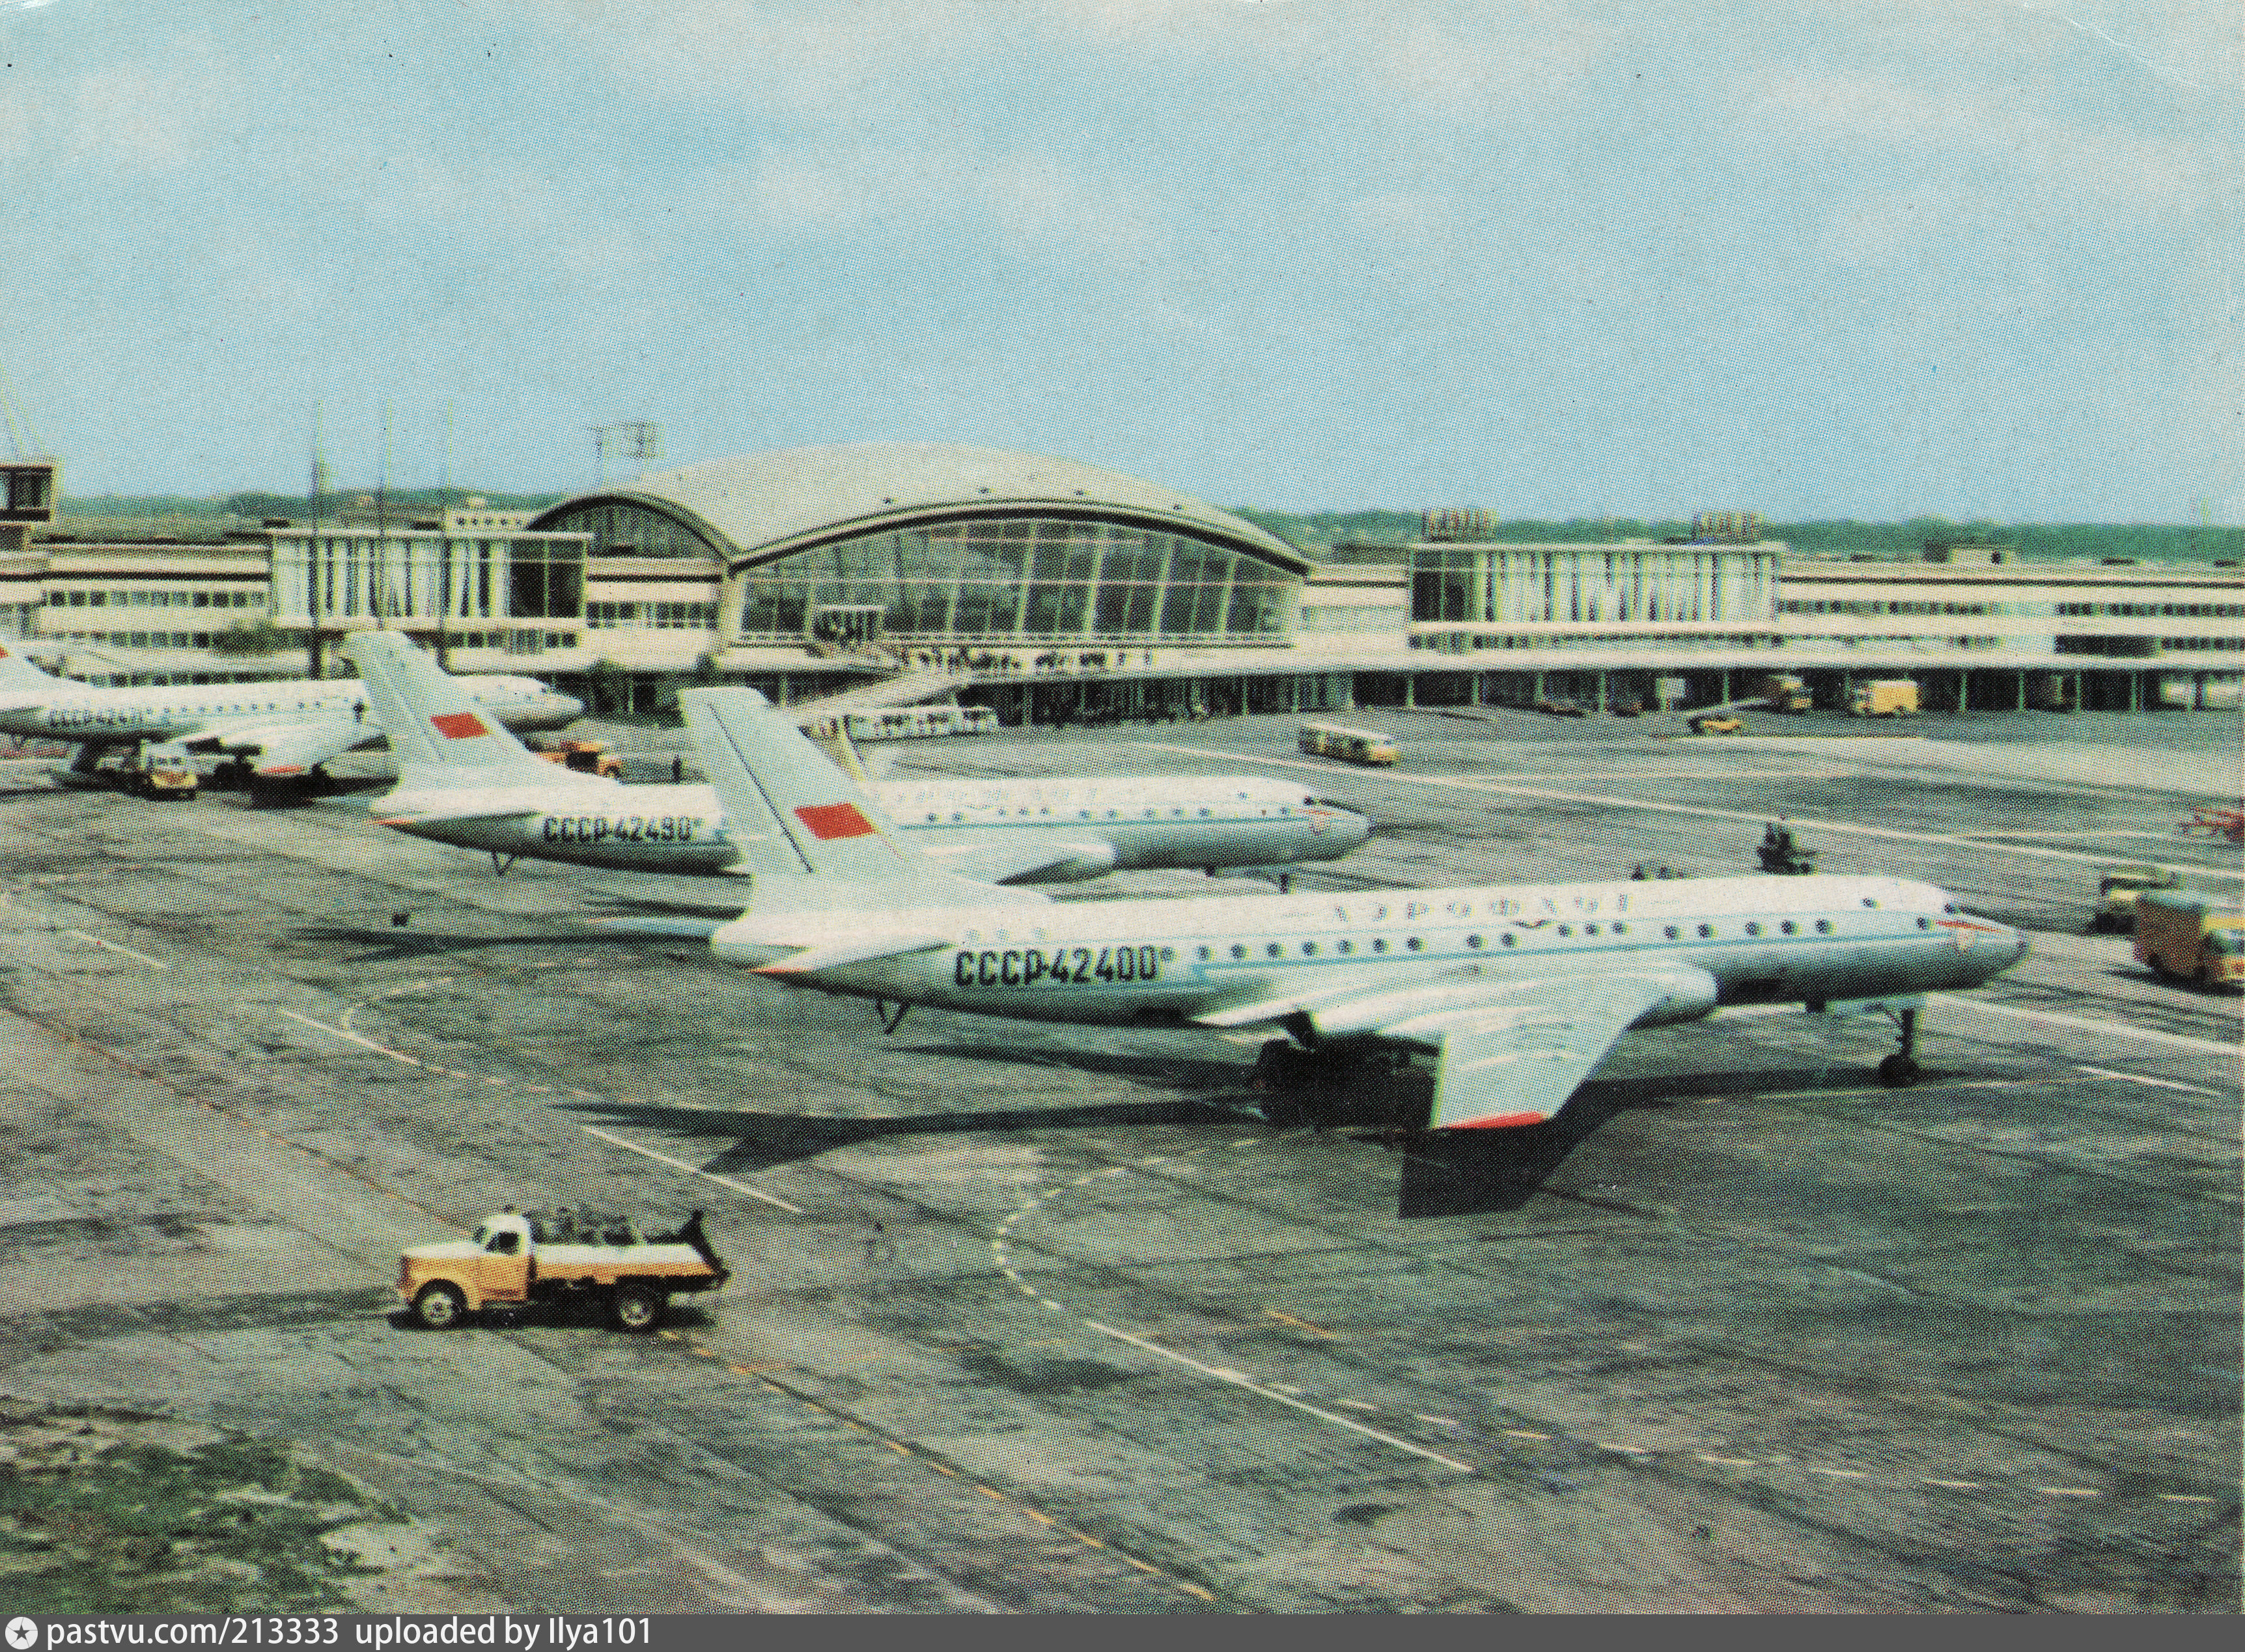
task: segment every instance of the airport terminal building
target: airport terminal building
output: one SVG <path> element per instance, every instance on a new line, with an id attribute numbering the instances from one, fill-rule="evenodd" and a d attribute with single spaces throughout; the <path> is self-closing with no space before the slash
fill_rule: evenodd
<path id="1" fill-rule="evenodd" d="M 51 519 L 0 546 L 0 630 L 71 676 L 98 681 L 222 680 L 337 669 L 334 643 L 352 630 L 383 624 L 420 636 L 456 671 L 525 670 L 612 710 L 653 710 L 683 681 L 746 681 L 787 702 L 846 692 L 872 701 L 950 694 L 994 707 L 1007 721 L 1535 702 L 1709 704 L 1747 695 L 1767 674 L 1789 673 L 1830 704 L 1863 678 L 1912 677 L 1930 708 L 2235 706 L 2245 632 L 2245 578 L 2235 565 L 2022 562 L 2001 547 L 1933 545 L 1922 561 L 1799 556 L 1744 516 L 1705 516 L 1676 543 L 1504 544 L 1479 511 L 1428 511 L 1417 542 L 1339 545 L 1316 559 L 1250 521 L 1156 484 L 1067 460 L 951 444 L 871 443 L 802 449 L 697 464 L 577 496 L 532 515 L 464 508 L 419 519 L 268 520 L 216 544 L 81 542 L 58 536 Z"/>

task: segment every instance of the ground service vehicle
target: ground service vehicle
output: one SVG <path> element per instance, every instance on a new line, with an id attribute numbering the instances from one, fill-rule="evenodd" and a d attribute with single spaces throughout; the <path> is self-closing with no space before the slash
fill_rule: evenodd
<path id="1" fill-rule="evenodd" d="M 2192 818 L 2180 824 L 2176 830 L 2186 835 L 2210 835 L 2222 837 L 2232 843 L 2245 843 L 2245 807 L 2200 806 L 2194 809 Z"/>
<path id="2" fill-rule="evenodd" d="M 1746 727 L 1743 720 L 1733 714 L 1722 713 L 1697 715 L 1689 720 L 1689 727 L 1693 733 L 1700 735 L 1733 735 L 1742 733 Z"/>
<path id="3" fill-rule="evenodd" d="M 2193 979 L 2203 986 L 2245 985 L 2245 907 L 2216 904 L 2210 896 L 2191 891 L 2148 890 L 2136 903 L 2135 958 L 2162 975 Z"/>
<path id="4" fill-rule="evenodd" d="M 1400 758 L 1400 750 L 1392 735 L 1323 723 L 1310 723 L 1300 728 L 1297 747 L 1302 753 L 1373 766 L 1393 766 Z"/>
<path id="5" fill-rule="evenodd" d="M 575 772 L 591 774 L 610 778 L 621 778 L 623 766 L 620 757 L 609 752 L 604 741 L 588 739 L 566 739 L 532 748 L 541 759 Z"/>
<path id="6" fill-rule="evenodd" d="M 1911 679 L 1873 680 L 1853 685 L 1848 707 L 1850 715 L 1879 717 L 1916 714 L 1920 709 L 1917 685 Z"/>
<path id="7" fill-rule="evenodd" d="M 471 1239 L 410 1247 L 402 1253 L 397 1289 L 424 1327 L 445 1330 L 489 1303 L 604 1303 L 619 1328 L 639 1334 L 657 1328 L 671 1294 L 719 1289 L 730 1276 L 702 1231 L 702 1213 L 696 1209 L 676 1232 L 645 1235 L 627 1218 L 565 1210 L 521 1212 L 510 1209 L 484 1219 Z"/>
<path id="8" fill-rule="evenodd" d="M 1805 714 L 1812 708 L 1813 701 L 1809 690 L 1801 678 L 1790 674 L 1774 674 L 1765 679 L 1763 687 L 1765 707 L 1771 711 L 1786 714 Z"/>
<path id="9" fill-rule="evenodd" d="M 2141 863 L 2114 865 L 2099 881 L 2099 907 L 2091 923 L 2094 929 L 2126 931 L 2133 926 L 2140 896 L 2147 890 L 2178 889 L 2181 881 L 2180 873 L 2174 868 Z"/>

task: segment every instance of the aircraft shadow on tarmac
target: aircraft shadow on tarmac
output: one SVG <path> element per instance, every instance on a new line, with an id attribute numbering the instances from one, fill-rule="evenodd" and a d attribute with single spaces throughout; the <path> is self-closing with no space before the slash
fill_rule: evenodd
<path id="1" fill-rule="evenodd" d="M 797 1114 L 731 1109 L 682 1108 L 621 1102 L 571 1103 L 571 1109 L 600 1118 L 607 1123 L 660 1130 L 677 1136 L 730 1137 L 732 1144 L 699 1167 L 709 1172 L 749 1174 L 881 1137 L 952 1133 L 1111 1127 L 1155 1124 L 1202 1124 L 1236 1115 L 1217 1104 L 1187 1100 L 1005 1108 L 855 1117 Z"/>
<path id="2" fill-rule="evenodd" d="M 465 936 L 414 931 L 408 911 L 406 924 L 393 922 L 386 928 L 335 925 L 299 925 L 290 932 L 293 938 L 307 945 L 348 945 L 368 949 L 345 958 L 349 964 L 417 959 L 500 947 L 529 946 L 605 946 L 624 944 L 643 948 L 650 944 L 648 938 L 592 930 L 566 934 L 507 934 L 486 936 Z"/>

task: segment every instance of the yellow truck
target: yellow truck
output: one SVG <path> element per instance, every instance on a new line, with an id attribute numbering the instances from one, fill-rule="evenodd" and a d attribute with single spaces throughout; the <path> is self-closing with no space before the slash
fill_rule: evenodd
<path id="1" fill-rule="evenodd" d="M 1848 709 L 1852 715 L 1873 717 L 1914 715 L 1920 710 L 1917 684 L 1910 679 L 1896 680 L 1875 680 L 1853 685 Z"/>
<path id="2" fill-rule="evenodd" d="M 2135 958 L 2163 976 L 2190 979 L 2205 987 L 2245 985 L 2245 906 L 2219 904 L 2205 893 L 2148 890 L 2136 901 Z"/>
<path id="3" fill-rule="evenodd" d="M 699 1209 L 675 1233 L 645 1234 L 627 1218 L 576 1211 L 519 1211 L 510 1208 L 479 1222 L 471 1239 L 413 1246 L 403 1251 L 396 1289 L 420 1324 L 431 1330 L 448 1329 L 489 1304 L 596 1303 L 605 1306 L 620 1330 L 643 1334 L 656 1329 L 674 1293 L 714 1290 L 722 1286 L 730 1274 L 704 1235 Z"/>
<path id="4" fill-rule="evenodd" d="M 1786 714 L 1807 714 L 1813 707 L 1813 695 L 1801 678 L 1787 674 L 1772 674 L 1765 678 L 1762 684 L 1764 706 L 1770 711 Z"/>

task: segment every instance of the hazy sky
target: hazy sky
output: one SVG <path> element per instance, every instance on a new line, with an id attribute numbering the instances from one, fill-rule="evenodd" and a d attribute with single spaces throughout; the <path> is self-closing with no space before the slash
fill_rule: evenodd
<path id="1" fill-rule="evenodd" d="M 818 442 L 932 439 L 1059 454 L 1163 481 L 1216 502 L 1296 509 L 1482 505 L 1512 516 L 1674 516 L 1709 507 L 1815 517 L 2103 520 L 2245 520 L 2240 314 L 2245 185 L 2237 0 L 0 0 L 0 362 L 72 493 L 303 489 L 314 403 L 339 483 L 371 484 L 390 403 L 394 484 L 436 484 L 451 407 L 453 480 L 510 491 L 589 486 L 593 423 L 660 421 L 675 463 Z"/>

